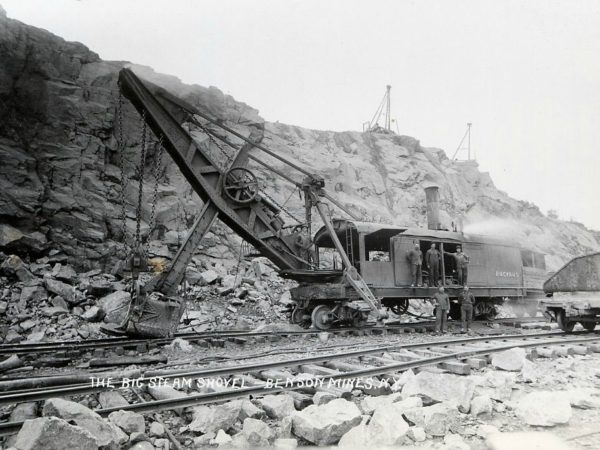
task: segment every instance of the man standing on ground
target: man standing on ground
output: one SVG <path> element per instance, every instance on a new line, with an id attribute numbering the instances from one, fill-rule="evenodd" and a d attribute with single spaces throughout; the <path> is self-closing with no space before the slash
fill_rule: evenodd
<path id="1" fill-rule="evenodd" d="M 440 254 L 436 248 L 435 243 L 431 243 L 431 248 L 426 252 L 425 260 L 429 273 L 429 280 L 430 286 L 437 286 L 439 278 Z"/>
<path id="2" fill-rule="evenodd" d="M 469 286 L 464 286 L 463 292 L 460 294 L 461 316 L 461 332 L 469 332 L 473 317 L 473 307 L 475 300 L 474 296 L 469 290 Z"/>
<path id="3" fill-rule="evenodd" d="M 445 333 L 447 329 L 447 317 L 450 306 L 450 301 L 448 296 L 445 292 L 444 287 L 440 286 L 437 292 L 433 295 L 432 299 L 436 305 L 436 333 Z"/>
<path id="4" fill-rule="evenodd" d="M 415 243 L 414 248 L 407 252 L 407 258 L 410 264 L 411 270 L 412 282 L 411 286 L 414 287 L 415 285 L 422 286 L 422 264 L 423 256 L 418 243 Z"/>
<path id="5" fill-rule="evenodd" d="M 456 261 L 457 265 L 457 269 L 458 283 L 463 286 L 467 284 L 468 272 L 469 256 L 462 252 L 462 248 L 458 245 L 456 253 L 451 253 L 454 257 Z"/>

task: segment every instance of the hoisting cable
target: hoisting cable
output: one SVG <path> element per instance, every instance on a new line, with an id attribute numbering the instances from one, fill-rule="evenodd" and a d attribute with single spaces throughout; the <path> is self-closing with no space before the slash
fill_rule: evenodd
<path id="1" fill-rule="evenodd" d="M 123 106 L 123 97 L 120 89 L 119 88 L 118 101 L 118 107 L 117 114 L 119 130 L 117 140 L 118 140 L 117 145 L 119 156 L 120 180 L 120 187 L 119 198 L 121 206 L 121 240 L 125 246 L 127 242 L 126 214 L 125 197 L 126 186 L 128 181 L 125 176 L 125 144 L 123 134 L 123 116 L 122 112 Z"/>

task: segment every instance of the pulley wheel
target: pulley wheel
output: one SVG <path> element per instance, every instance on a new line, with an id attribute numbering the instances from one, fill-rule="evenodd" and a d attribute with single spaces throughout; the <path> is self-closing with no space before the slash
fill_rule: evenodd
<path id="1" fill-rule="evenodd" d="M 246 204 L 252 202 L 256 197 L 259 189 L 258 185 L 258 181 L 255 175 L 250 170 L 243 168 L 233 168 L 227 172 L 223 179 L 223 188 L 227 197 L 239 204 Z"/>
<path id="2" fill-rule="evenodd" d="M 311 316 L 314 327 L 320 330 L 326 330 L 331 328 L 332 324 L 333 317 L 332 312 L 330 307 L 325 305 L 318 305 L 313 311 Z"/>

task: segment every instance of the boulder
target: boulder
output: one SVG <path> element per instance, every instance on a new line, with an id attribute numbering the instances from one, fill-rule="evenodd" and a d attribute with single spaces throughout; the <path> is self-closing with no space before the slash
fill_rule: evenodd
<path id="1" fill-rule="evenodd" d="M 64 265 L 58 262 L 53 269 L 52 274 L 53 277 L 58 280 L 68 282 L 66 283 L 73 284 L 77 279 L 77 274 L 73 268 L 69 265 Z"/>
<path id="2" fill-rule="evenodd" d="M 274 437 L 273 432 L 267 424 L 260 420 L 250 418 L 246 418 L 243 423 L 242 434 L 250 445 L 254 447 L 261 448 L 268 447 L 270 442 Z"/>
<path id="3" fill-rule="evenodd" d="M 103 409 L 118 407 L 126 406 L 130 403 L 116 390 L 104 390 L 99 393 L 98 398 L 100 405 Z"/>
<path id="4" fill-rule="evenodd" d="M 401 400 L 403 396 L 399 393 L 392 393 L 394 394 L 379 396 L 366 396 L 360 404 L 361 411 L 365 414 L 371 414 L 380 406 L 390 404 Z"/>
<path id="5" fill-rule="evenodd" d="M 156 450 L 153 444 L 147 441 L 141 441 L 139 442 L 138 442 L 134 445 L 130 447 L 129 446 L 129 450 Z"/>
<path id="6" fill-rule="evenodd" d="M 362 423 L 348 430 L 340 439 L 338 443 L 338 448 L 353 449 L 359 450 L 370 448 L 372 448 L 369 440 L 370 438 L 367 425 Z"/>
<path id="7" fill-rule="evenodd" d="M 244 419 L 249 418 L 253 418 L 257 419 L 265 416 L 265 412 L 261 409 L 255 406 L 250 400 L 246 399 L 240 400 L 235 400 L 231 403 L 236 403 L 236 402 L 240 404 L 240 410 L 239 419 L 243 421 Z"/>
<path id="8" fill-rule="evenodd" d="M 29 281 L 34 279 L 35 277 L 30 271 L 24 263 L 18 256 L 14 255 L 9 255 L 3 262 L 0 266 L 0 273 L 9 276 L 14 276 L 20 281 L 24 282 Z"/>
<path id="9" fill-rule="evenodd" d="M 600 408 L 600 399 L 593 396 L 598 392 L 593 389 L 585 389 L 582 388 L 578 389 L 572 389 L 564 392 L 564 394 L 561 392 L 567 398 L 571 405 L 573 407 L 581 409 L 595 409 Z"/>
<path id="10" fill-rule="evenodd" d="M 65 300 L 60 296 L 54 296 L 50 301 L 51 304 L 55 307 L 65 311 L 66 312 L 68 312 L 69 306 Z"/>
<path id="11" fill-rule="evenodd" d="M 92 306 L 86 310 L 81 316 L 84 320 L 86 320 L 90 322 L 95 322 L 100 321 L 103 317 L 104 313 L 101 309 L 96 306 Z"/>
<path id="12" fill-rule="evenodd" d="M 209 269 L 199 274 L 199 280 L 200 284 L 205 285 L 211 284 L 217 281 L 219 277 L 219 275 L 216 271 L 212 270 Z"/>
<path id="13" fill-rule="evenodd" d="M 66 420 L 54 417 L 44 417 L 25 421 L 20 430 L 13 445 L 13 447 L 19 450 L 36 450 L 40 449 L 49 450 L 69 450 L 73 449 L 88 450 L 97 450 L 99 447 L 96 438 L 87 430 L 79 426 L 70 425 Z"/>
<path id="14" fill-rule="evenodd" d="M 464 412 L 468 412 L 475 388 L 475 383 L 468 378 L 455 375 L 423 371 L 408 380 L 402 389 L 402 394 L 404 398 L 420 395 L 428 397 L 435 401 L 451 403 L 457 405 L 460 411 Z"/>
<path id="15" fill-rule="evenodd" d="M 145 429 L 145 421 L 143 416 L 134 412 L 130 411 L 126 411 L 120 410 L 109 414 L 108 418 L 110 422 L 111 422 L 118 426 L 127 433 L 130 434 L 137 432 L 144 433 Z"/>
<path id="16" fill-rule="evenodd" d="M 207 406 L 202 405 L 192 408 L 192 415 L 193 419 L 188 427 L 191 431 L 205 433 L 216 432 L 220 429 L 226 431 L 233 427 L 237 420 L 240 414 L 241 406 L 240 402 L 230 402 L 221 405 Z"/>
<path id="17" fill-rule="evenodd" d="M 314 394 L 313 399 L 313 403 L 318 406 L 319 405 L 325 404 L 339 397 L 331 393 L 324 391 L 319 391 Z"/>
<path id="18" fill-rule="evenodd" d="M 405 436 L 409 429 L 408 423 L 404 420 L 403 415 L 407 409 L 401 403 L 390 403 L 388 404 L 379 406 L 375 411 L 367 427 L 368 431 L 369 441 L 374 448 L 382 448 L 388 446 L 395 446 L 401 444 Z"/>
<path id="19" fill-rule="evenodd" d="M 257 402 L 270 418 L 279 420 L 296 412 L 294 404 L 294 399 L 290 396 L 286 394 L 279 394 L 277 395 L 267 395 L 257 400 Z"/>
<path id="20" fill-rule="evenodd" d="M 25 286 L 22 288 L 19 301 L 24 305 L 32 306 L 31 303 L 35 304 L 42 300 L 47 299 L 48 295 L 44 287 L 37 285 L 32 286 Z"/>
<path id="21" fill-rule="evenodd" d="M 317 445 L 329 445 L 337 443 L 341 437 L 351 429 L 361 423 L 362 418 L 361 413 L 357 406 L 353 403 L 343 399 L 336 399 L 326 404 L 318 406 L 312 405 L 299 412 L 295 413 L 292 417 L 292 428 L 295 435 L 301 437 L 310 442 Z"/>
<path id="22" fill-rule="evenodd" d="M 37 412 L 38 408 L 36 402 L 26 402 L 17 404 L 10 414 L 10 422 L 19 422 L 31 419 L 37 418 Z"/>
<path id="23" fill-rule="evenodd" d="M 149 433 L 150 437 L 161 437 L 165 435 L 165 427 L 159 422 L 152 422 L 150 426 Z"/>
<path id="24" fill-rule="evenodd" d="M 493 405 L 492 401 L 490 397 L 485 395 L 480 395 L 474 397 L 471 402 L 470 414 L 474 416 L 485 415 L 491 415 L 493 410 Z"/>
<path id="25" fill-rule="evenodd" d="M 457 410 L 454 406 L 443 403 L 439 403 L 434 405 L 426 407 L 410 409 L 404 413 L 404 417 L 409 421 L 415 425 L 423 428 L 427 434 L 434 436 L 444 436 L 452 429 L 456 427 L 459 421 L 459 414 Z"/>
<path id="26" fill-rule="evenodd" d="M 569 400 L 563 395 L 556 395 L 556 392 L 546 391 L 540 391 L 527 394 L 518 401 L 515 409 L 515 413 L 517 417 L 529 425 L 550 427 L 555 425 L 567 423 L 573 414 Z"/>
<path id="27" fill-rule="evenodd" d="M 232 440 L 231 436 L 221 429 L 219 429 L 215 437 L 211 442 L 211 444 L 219 446 L 227 444 L 232 441 Z"/>
<path id="28" fill-rule="evenodd" d="M 407 436 L 411 439 L 416 442 L 422 442 L 426 440 L 427 436 L 424 429 L 422 427 L 416 426 L 411 426 L 407 432 Z"/>
<path id="29" fill-rule="evenodd" d="M 131 298 L 130 294 L 125 291 L 117 291 L 103 297 L 98 301 L 98 305 L 105 315 L 103 322 L 121 324 L 126 318 Z"/>
<path id="30" fill-rule="evenodd" d="M 526 352 L 523 348 L 517 347 L 501 352 L 492 354 L 492 366 L 498 369 L 509 371 L 520 371 L 525 363 L 526 359 Z"/>
<path id="31" fill-rule="evenodd" d="M 78 293 L 74 287 L 61 281 L 56 280 L 48 276 L 44 277 L 44 282 L 45 286 L 48 291 L 61 297 L 68 303 L 74 306 L 84 300 L 84 297 Z"/>
<path id="32" fill-rule="evenodd" d="M 46 401 L 43 408 L 42 413 L 44 417 L 54 416 L 63 419 L 80 427 L 88 431 L 96 440 L 99 447 L 108 449 L 119 448 L 119 444 L 128 441 L 127 435 L 123 432 L 118 427 L 111 423 L 104 421 L 101 416 L 88 408 L 78 403 L 65 400 L 58 398 L 51 398 Z"/>

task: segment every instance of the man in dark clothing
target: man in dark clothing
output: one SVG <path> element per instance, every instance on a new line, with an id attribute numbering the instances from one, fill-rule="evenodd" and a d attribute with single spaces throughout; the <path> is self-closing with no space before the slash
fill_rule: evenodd
<path id="1" fill-rule="evenodd" d="M 457 265 L 457 269 L 458 283 L 463 286 L 467 284 L 468 272 L 469 256 L 463 253 L 460 245 L 457 249 L 456 253 L 449 253 L 454 256 Z"/>
<path id="2" fill-rule="evenodd" d="M 425 258 L 426 265 L 428 269 L 429 273 L 429 282 L 430 286 L 437 286 L 439 279 L 440 253 L 436 248 L 434 243 L 432 243 L 430 248 L 427 252 Z"/>
<path id="3" fill-rule="evenodd" d="M 469 286 L 464 286 L 463 292 L 459 296 L 461 308 L 461 332 L 468 332 L 472 322 L 473 316 L 473 307 L 475 300 L 474 296 L 469 290 Z"/>
<path id="4" fill-rule="evenodd" d="M 423 256 L 418 243 L 415 243 L 414 248 L 407 252 L 407 258 L 410 264 L 411 270 L 412 282 L 411 286 L 414 287 L 415 285 L 422 286 L 422 264 Z"/>
<path id="5" fill-rule="evenodd" d="M 447 317 L 450 306 L 450 300 L 448 296 L 445 292 L 443 287 L 440 286 L 437 292 L 433 295 L 432 299 L 436 305 L 436 333 L 445 333 L 447 328 Z"/>
<path id="6" fill-rule="evenodd" d="M 300 256 L 305 260 L 312 264 L 316 263 L 316 253 L 314 249 L 313 243 L 308 232 L 308 227 L 305 225 L 301 227 L 301 232 L 297 235 L 294 243 Z"/>

